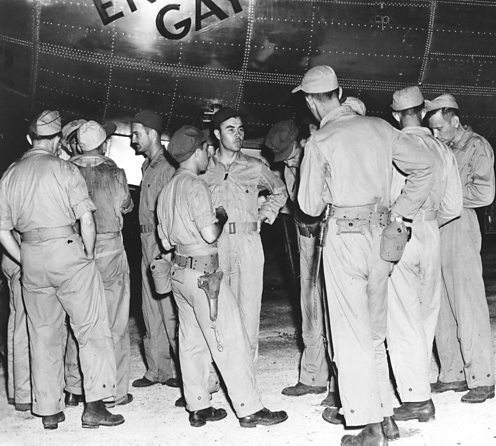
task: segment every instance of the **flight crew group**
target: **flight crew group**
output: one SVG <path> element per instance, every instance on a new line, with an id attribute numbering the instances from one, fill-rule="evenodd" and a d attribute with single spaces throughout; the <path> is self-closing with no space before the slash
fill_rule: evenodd
<path id="1" fill-rule="evenodd" d="M 460 123 L 458 103 L 448 93 L 426 102 L 418 86 L 395 91 L 391 107 L 401 131 L 379 118 L 365 116 L 365 105 L 356 98 L 343 99 L 335 72 L 328 65 L 311 68 L 293 93 L 301 91 L 316 123 L 302 126 L 286 120 L 271 127 L 265 143 L 274 153 L 274 162 L 284 162 L 284 182 L 261 161 L 240 153 L 245 133 L 239 112 L 224 107 L 213 116 L 212 129 L 220 147 L 209 157 L 206 132 L 186 125 L 174 133 L 167 149 L 169 161 L 159 140 L 163 125 L 160 115 L 144 109 L 132 119 L 132 147 L 145 157 L 139 207 L 142 249 L 142 293 L 146 374 L 133 382 L 134 388 L 162 384 L 183 388 L 183 396 L 175 404 L 186 406 L 192 427 L 225 418 L 226 410 L 211 407 L 210 394 L 219 389 L 218 371 L 222 377 L 241 427 L 276 424 L 287 420 L 286 411 L 273 412 L 263 407 L 255 378 L 264 258 L 259 232 L 262 222 L 272 223 L 289 195 L 298 232 L 300 268 L 303 350 L 298 383 L 281 391 L 289 397 L 328 391 L 322 418 L 331 423 L 365 427 L 357 436 L 345 435 L 340 444 L 381 446 L 400 436 L 395 420 L 431 421 L 436 415 L 431 393 L 468 390 L 461 401 L 476 404 L 494 396 L 493 353 L 480 254 L 481 236 L 474 208 L 489 205 L 494 197 L 493 151 L 485 139 Z M 129 361 L 129 270 L 122 242 L 122 215 L 133 208 L 123 171 L 104 155 L 109 137 L 116 129 L 85 120 L 73 121 L 62 128 L 58 112 L 45 111 L 34 120 L 30 130 L 33 147 L 10 167 L 0 181 L 0 241 L 8 253 L 1 264 L 11 290 L 11 316 L 9 320 L 9 396 L 17 410 L 30 410 L 43 417 L 44 428 L 53 429 L 64 419 L 63 406 L 85 402 L 82 427 L 122 424 L 123 416 L 111 414 L 106 408 L 132 402 L 128 389 Z M 383 231 L 390 223 L 406 227 L 411 235 L 399 262 L 382 259 Z M 172 294 L 157 294 L 150 274 L 156 260 L 168 265 Z M 429 382 L 434 337 L 441 363 L 438 382 Z M 323 284 L 314 278 L 318 242 L 324 245 L 322 256 Z M 393 408 L 388 352 L 401 405 Z M 68 163 L 59 156 L 61 135 L 66 151 L 74 155 Z M 326 211 L 329 218 L 324 232 L 320 217 Z"/>

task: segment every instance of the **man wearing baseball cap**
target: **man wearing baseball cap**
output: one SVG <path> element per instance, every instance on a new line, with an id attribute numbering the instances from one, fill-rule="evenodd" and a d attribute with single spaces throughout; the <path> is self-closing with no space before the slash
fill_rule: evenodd
<path id="1" fill-rule="evenodd" d="M 335 362 L 338 370 L 338 386 L 347 426 L 366 425 L 357 436 L 344 435 L 341 445 L 381 445 L 389 439 L 397 438 L 400 432 L 391 417 L 393 413 L 385 344 L 387 317 L 387 278 L 392 265 L 380 257 L 382 231 L 389 221 L 403 218 L 413 218 L 428 195 L 432 181 L 432 156 L 418 147 L 409 135 L 403 134 L 382 119 L 358 115 L 349 107 L 343 107 L 339 101 L 340 91 L 336 74 L 330 66 L 316 66 L 307 71 L 301 83 L 293 92 L 302 91 L 309 109 L 320 122 L 320 127 L 306 144 L 302 163 L 298 200 L 302 211 L 311 216 L 320 216 L 326 209 L 329 214 L 328 230 L 323 251 L 323 266 Z M 400 195 L 391 206 L 390 195 L 393 160 L 403 172 L 410 176 Z"/>
<path id="2" fill-rule="evenodd" d="M 150 110 L 142 110 L 136 114 L 131 123 L 132 136 L 131 145 L 137 154 L 144 155 L 146 159 L 142 166 L 142 178 L 140 190 L 139 217 L 141 234 L 142 256 L 141 270 L 142 276 L 142 310 L 146 333 L 143 339 L 147 370 L 142 378 L 137 379 L 131 384 L 135 387 L 147 387 L 159 383 L 174 387 L 180 387 L 180 381 L 178 377 L 176 330 L 177 322 L 173 299 L 168 295 L 156 295 L 150 269 L 151 262 L 159 255 L 161 251 L 156 229 L 156 204 L 158 195 L 162 189 L 171 179 L 175 170 L 166 158 L 160 138 L 163 128 L 163 122 L 160 115 Z"/>
<path id="3" fill-rule="evenodd" d="M 74 157 L 70 160 L 78 167 L 86 182 L 89 193 L 96 207 L 94 214 L 96 229 L 95 261 L 103 281 L 109 321 L 114 348 L 117 375 L 115 396 L 108 405 L 123 405 L 132 401 L 132 395 L 128 394 L 130 357 L 130 343 L 128 329 L 130 293 L 129 268 L 121 233 L 123 222 L 122 214 L 129 212 L 134 208 L 124 171 L 116 166 L 113 160 L 104 156 L 108 142 L 108 133 L 115 131 L 115 124 L 107 126 L 108 131 L 95 121 L 89 121 L 82 124 L 77 131 L 77 143 L 83 154 Z M 83 392 L 75 339 L 69 334 L 65 361 L 66 392 L 65 405 L 76 406 L 81 401 Z"/>
<path id="4" fill-rule="evenodd" d="M 461 124 L 459 116 L 459 107 L 455 98 L 449 94 L 443 94 L 430 101 L 426 101 L 427 119 L 435 137 L 449 146 L 457 160 L 463 191 L 463 210 L 460 218 L 441 228 L 442 273 L 444 282 L 440 313 L 436 335 L 436 343 L 440 364 L 440 374 L 437 382 L 432 385 L 432 392 L 437 393 L 451 390 L 461 392 L 469 389 L 469 392 L 462 396 L 461 401 L 468 403 L 480 403 L 495 396 L 494 360 L 488 308 L 482 274 L 481 250 L 481 234 L 475 209 L 492 204 L 495 191 L 494 162 L 493 150 L 487 140 L 468 127 Z"/>
<path id="5" fill-rule="evenodd" d="M 205 132 L 191 126 L 182 126 L 172 137 L 168 147 L 169 153 L 181 165 L 159 196 L 157 212 L 159 222 L 158 233 L 165 251 L 175 250 L 172 259 L 172 287 L 178 308 L 180 326 L 179 343 L 185 400 L 191 426 L 196 427 L 225 418 L 228 414 L 224 409 L 211 407 L 208 378 L 212 359 L 216 364 L 225 384 L 241 427 L 278 424 L 288 419 L 285 411 L 273 412 L 263 407 L 257 387 L 251 351 L 237 301 L 223 278 L 219 262 L 217 242 L 229 217 L 223 207 L 213 207 L 211 194 L 207 185 L 199 174 L 207 169 L 208 161 L 208 152 Z M 200 288 L 202 280 L 207 283 L 208 292 Z M 218 302 L 216 308 L 212 300 Z"/>
<path id="6" fill-rule="evenodd" d="M 301 358 L 299 379 L 297 384 L 283 389 L 282 394 L 288 396 L 299 396 L 326 392 L 329 375 L 329 370 L 324 342 L 325 333 L 324 328 L 324 318 L 322 308 L 322 292 L 320 279 L 314 283 L 312 274 L 316 249 L 316 238 L 319 220 L 306 215 L 299 209 L 297 198 L 299 172 L 304 143 L 310 135 L 307 127 L 306 133 L 298 127 L 293 120 L 285 120 L 276 123 L 270 129 L 265 140 L 265 144 L 274 154 L 274 162 L 281 162 L 285 163 L 284 178 L 291 203 L 293 218 L 297 228 L 300 265 L 300 298 L 302 321 L 302 336 L 304 348 Z"/>
<path id="7" fill-rule="evenodd" d="M 432 154 L 434 174 L 432 185 L 428 196 L 411 222 L 406 223 L 411 229 L 411 237 L 400 260 L 395 266 L 389 278 L 388 287 L 388 313 L 387 344 L 397 389 L 401 399 L 401 406 L 394 409 L 394 418 L 398 421 L 417 419 L 421 421 L 429 421 L 435 418 L 435 408 L 431 398 L 430 377 L 433 342 L 439 313 L 441 293 L 441 262 L 440 239 L 438 223 L 442 225 L 458 217 L 462 209 L 462 190 L 456 161 L 451 151 L 442 143 L 434 138 L 428 128 L 422 126 L 422 121 L 425 115 L 424 98 L 418 86 L 413 86 L 396 91 L 393 95 L 392 109 L 394 118 L 398 121 L 402 132 L 412 136 L 419 148 Z M 396 169 L 393 171 L 392 200 L 396 200 L 405 184 L 406 177 Z"/>
<path id="8" fill-rule="evenodd" d="M 238 302 L 247 332 L 254 360 L 258 354 L 258 340 L 263 282 L 264 255 L 259 232 L 262 222 L 273 223 L 281 207 L 285 204 L 287 197 L 285 186 L 282 180 L 277 176 L 260 160 L 243 154 L 241 150 L 244 139 L 244 126 L 239 112 L 229 107 L 224 107 L 217 111 L 212 118 L 213 133 L 219 142 L 219 148 L 210 160 L 208 168 L 203 177 L 210 189 L 214 206 L 223 206 L 229 215 L 229 219 L 219 239 L 220 263 L 228 284 L 233 292 Z M 258 196 L 263 190 L 269 193 L 259 210 Z"/>
<path id="9" fill-rule="evenodd" d="M 59 112 L 46 110 L 38 116 L 32 129 L 33 146 L 21 159 L 10 166 L 0 181 L 0 241 L 13 258 L 21 264 L 24 301 L 28 317 L 33 395 L 33 412 L 41 417 L 45 429 L 55 429 L 65 420 L 63 399 L 64 383 L 63 351 L 65 335 L 64 319 L 69 314 L 71 327 L 78 342 L 86 403 L 82 418 L 82 427 L 114 426 L 124 422 L 122 415 L 113 415 L 106 410 L 103 400 L 115 396 L 115 362 L 102 281 L 94 260 L 95 226 L 92 213 L 95 209 L 82 176 L 74 165 L 56 157 L 61 131 Z M 21 234 L 21 245 L 19 246 L 12 233 L 13 228 Z M 74 226 L 77 219 L 80 223 L 81 235 L 76 234 Z"/>

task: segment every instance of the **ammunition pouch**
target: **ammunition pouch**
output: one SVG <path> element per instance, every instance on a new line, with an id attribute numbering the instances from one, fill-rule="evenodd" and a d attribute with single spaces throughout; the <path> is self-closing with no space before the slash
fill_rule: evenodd
<path id="1" fill-rule="evenodd" d="M 172 263 L 168 260 L 162 255 L 159 255 L 151 262 L 150 267 L 151 272 L 155 288 L 155 291 L 159 294 L 166 294 L 172 291 L 171 275 L 171 271 Z"/>

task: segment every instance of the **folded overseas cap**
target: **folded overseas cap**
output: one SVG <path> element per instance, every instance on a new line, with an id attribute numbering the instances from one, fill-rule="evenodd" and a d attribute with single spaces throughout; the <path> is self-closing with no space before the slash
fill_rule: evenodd
<path id="1" fill-rule="evenodd" d="M 339 87 L 338 80 L 335 72 L 330 66 L 324 65 L 316 66 L 308 70 L 305 74 L 300 85 L 293 89 L 292 94 L 301 91 L 308 93 L 323 93 L 333 91 Z"/>
<path id="2" fill-rule="evenodd" d="M 219 129 L 221 123 L 231 118 L 236 117 L 241 117 L 240 112 L 230 107 L 224 107 L 220 109 L 213 115 L 212 120 L 212 125 L 214 129 Z"/>
<path id="3" fill-rule="evenodd" d="M 208 130 L 201 130 L 195 127 L 189 125 L 185 125 L 176 131 L 173 135 L 168 145 L 167 150 L 174 159 L 179 163 L 180 163 L 186 160 L 194 153 L 196 149 L 200 148 L 203 143 L 207 141 L 208 134 Z"/>
<path id="4" fill-rule="evenodd" d="M 67 140 L 72 133 L 78 130 L 80 126 L 86 122 L 88 122 L 84 119 L 77 119 L 79 120 L 74 120 L 70 122 L 63 126 L 62 131 L 62 137 Z"/>
<path id="5" fill-rule="evenodd" d="M 297 137 L 298 129 L 292 120 L 286 120 L 275 123 L 270 129 L 265 140 L 265 145 L 274 152 L 274 162 L 278 162 L 286 160 L 290 155 Z"/>
<path id="6" fill-rule="evenodd" d="M 358 98 L 350 96 L 348 96 L 345 100 L 342 105 L 344 106 L 348 106 L 350 108 L 356 113 L 360 115 L 365 116 L 366 114 L 366 107 L 363 101 Z"/>
<path id="7" fill-rule="evenodd" d="M 35 121 L 35 131 L 38 136 L 51 136 L 61 132 L 61 121 L 60 112 L 56 111 L 45 110 L 39 114 Z"/>
<path id="8" fill-rule="evenodd" d="M 426 109 L 427 113 L 432 111 L 437 110 L 444 108 L 460 109 L 453 95 L 449 94 L 443 94 L 430 101 L 428 100 L 425 101 Z"/>
<path id="9" fill-rule="evenodd" d="M 145 127 L 156 130 L 160 135 L 163 128 L 163 121 L 160 115 L 154 111 L 148 110 L 142 110 L 136 114 L 133 119 L 132 122 L 141 124 Z"/>
<path id="10" fill-rule="evenodd" d="M 412 86 L 396 91 L 393 95 L 393 101 L 390 107 L 395 111 L 399 111 L 406 110 L 410 108 L 416 107 L 424 103 L 424 98 L 418 86 Z"/>
<path id="11" fill-rule="evenodd" d="M 77 137 L 80 149 L 84 152 L 90 151 L 99 147 L 107 139 L 107 135 L 103 127 L 98 123 L 94 121 L 88 121 L 80 126 L 77 132 Z"/>

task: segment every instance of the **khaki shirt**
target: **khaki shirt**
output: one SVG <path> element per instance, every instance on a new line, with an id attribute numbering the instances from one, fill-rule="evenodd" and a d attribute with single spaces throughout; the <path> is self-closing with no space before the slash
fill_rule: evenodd
<path id="1" fill-rule="evenodd" d="M 228 222 L 248 223 L 266 219 L 269 223 L 273 223 L 281 207 L 285 204 L 287 197 L 286 189 L 283 181 L 260 160 L 244 155 L 240 151 L 228 169 L 215 155 L 210 159 L 207 171 L 201 176 L 207 183 L 212 194 L 212 200 L 215 207 L 223 206 L 228 214 Z M 269 195 L 258 210 L 258 194 L 263 191 L 268 191 Z"/>
<path id="2" fill-rule="evenodd" d="M 151 160 L 146 159 L 142 167 L 142 177 L 139 208 L 139 217 L 140 225 L 156 225 L 156 211 L 157 199 L 162 189 L 170 180 L 174 174 L 175 169 L 166 159 L 162 149 L 155 154 Z"/>
<path id="3" fill-rule="evenodd" d="M 42 149 L 30 149 L 22 158 L 11 165 L 7 170 L 0 181 L 0 230 L 10 230 L 14 228 L 21 233 L 37 229 L 58 227 L 72 225 L 86 212 L 95 210 L 95 206 L 89 197 L 87 187 L 83 177 L 75 165 L 63 160 Z"/>
<path id="4" fill-rule="evenodd" d="M 475 208 L 489 205 L 493 202 L 495 193 L 494 155 L 492 147 L 486 139 L 476 133 L 469 127 L 465 127 L 464 132 L 459 140 L 448 144 L 452 149 L 457 161 L 463 190 L 463 206 L 466 208 Z"/>
<path id="5" fill-rule="evenodd" d="M 427 127 L 405 127 L 401 131 L 412 136 L 420 147 L 432 154 L 433 160 L 433 182 L 427 198 L 421 206 L 420 210 L 426 212 L 437 211 L 439 221 L 445 223 L 461 215 L 462 209 L 462 189 L 456 160 L 453 154 L 448 147 L 438 140 L 434 138 Z M 405 183 L 405 176 L 395 169 L 393 173 L 392 190 L 392 202 L 401 194 L 401 190 Z"/>
<path id="6" fill-rule="evenodd" d="M 102 155 L 82 155 L 71 158 L 71 162 L 77 166 L 85 179 L 88 189 L 89 194 L 97 209 L 94 214 L 97 233 L 112 233 L 121 231 L 123 226 L 123 219 L 122 214 L 129 213 L 133 208 L 133 204 L 129 190 L 124 170 L 120 169 L 113 160 Z"/>
<path id="7" fill-rule="evenodd" d="M 328 203 L 341 207 L 347 207 L 377 204 L 389 207 L 393 161 L 408 177 L 400 195 L 392 206 L 392 211 L 403 217 L 412 219 L 428 196 L 433 180 L 432 154 L 417 147 L 412 137 L 396 129 L 382 119 L 357 115 L 347 107 L 338 107 L 323 118 L 319 128 L 307 142 L 300 172 L 300 185 L 298 193 L 298 201 L 303 212 L 313 216 L 320 215 Z"/>
<path id="8" fill-rule="evenodd" d="M 200 230 L 217 222 L 208 186 L 202 178 L 187 170 L 179 168 L 172 178 L 159 195 L 157 206 L 158 226 L 158 234 L 166 250 L 178 245 L 177 251 L 181 254 L 181 246 L 187 249 L 187 255 L 205 255 L 217 252 L 216 244 L 209 245 L 201 236 Z"/>

